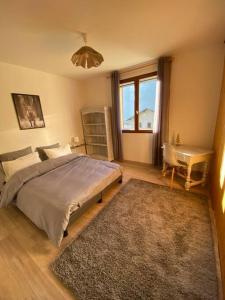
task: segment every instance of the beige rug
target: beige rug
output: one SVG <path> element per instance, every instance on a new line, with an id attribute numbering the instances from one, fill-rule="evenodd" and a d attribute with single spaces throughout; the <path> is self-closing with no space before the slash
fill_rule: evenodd
<path id="1" fill-rule="evenodd" d="M 172 190 L 166 187 L 139 180 L 132 178 L 79 236 L 62 253 L 51 266 L 52 270 L 61 281 L 72 290 L 77 299 L 84 300 L 104 299 L 113 300 L 125 299 L 130 300 L 143 299 L 217 299 L 217 280 L 215 260 L 207 198 L 203 196 L 184 191 Z"/>

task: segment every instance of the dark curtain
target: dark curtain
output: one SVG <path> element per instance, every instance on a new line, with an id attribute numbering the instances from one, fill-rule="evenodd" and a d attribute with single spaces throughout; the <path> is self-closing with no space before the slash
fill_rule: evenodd
<path id="1" fill-rule="evenodd" d="M 114 159 L 120 161 L 124 160 L 123 159 L 122 152 L 122 146 L 121 137 L 122 131 L 121 133 L 120 118 L 120 95 L 119 91 L 120 83 L 119 73 L 118 71 L 114 71 L 111 75 L 111 79 L 112 97 L 112 131 L 113 141 Z"/>
<path id="2" fill-rule="evenodd" d="M 168 142 L 169 134 L 169 115 L 170 93 L 170 87 L 171 69 L 172 57 L 160 57 L 158 61 L 158 80 L 159 84 L 158 97 L 158 121 L 155 129 L 153 133 L 153 161 L 155 166 L 162 166 L 163 155 L 162 146 L 164 142 Z"/>

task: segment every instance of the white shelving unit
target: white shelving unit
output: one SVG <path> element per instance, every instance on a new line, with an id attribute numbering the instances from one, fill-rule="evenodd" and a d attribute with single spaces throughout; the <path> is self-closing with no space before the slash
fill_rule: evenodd
<path id="1" fill-rule="evenodd" d="M 99 159 L 112 161 L 114 159 L 113 154 L 112 134 L 111 125 L 111 112 L 110 107 L 105 106 L 105 107 L 88 108 L 81 110 L 82 123 L 85 143 L 86 149 L 87 154 L 94 158 Z"/>

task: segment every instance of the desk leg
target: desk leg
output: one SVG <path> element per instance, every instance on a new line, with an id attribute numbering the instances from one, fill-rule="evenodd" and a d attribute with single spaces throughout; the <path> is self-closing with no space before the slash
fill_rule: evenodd
<path id="1" fill-rule="evenodd" d="M 204 164 L 203 174 L 202 179 L 202 186 L 205 186 L 207 176 L 208 172 L 208 163 L 207 160 Z"/>
<path id="2" fill-rule="evenodd" d="M 166 163 L 167 162 L 163 161 L 163 166 L 162 175 L 165 176 L 166 174 Z"/>
<path id="3" fill-rule="evenodd" d="M 187 170 L 187 175 L 185 184 L 185 188 L 188 192 L 190 190 L 191 184 L 191 174 L 192 166 L 193 165 L 189 164 Z"/>

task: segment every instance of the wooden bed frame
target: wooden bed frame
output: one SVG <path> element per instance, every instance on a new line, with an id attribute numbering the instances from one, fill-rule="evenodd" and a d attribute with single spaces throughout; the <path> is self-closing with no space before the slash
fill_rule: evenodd
<path id="1" fill-rule="evenodd" d="M 73 222 L 76 220 L 95 203 L 101 203 L 102 201 L 102 197 L 104 192 L 111 188 L 115 183 L 122 183 L 122 175 L 121 175 L 111 183 L 104 189 L 93 197 L 88 200 L 78 209 L 71 213 L 69 223 L 66 230 L 64 232 L 64 237 L 68 236 L 68 226 Z"/>

